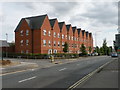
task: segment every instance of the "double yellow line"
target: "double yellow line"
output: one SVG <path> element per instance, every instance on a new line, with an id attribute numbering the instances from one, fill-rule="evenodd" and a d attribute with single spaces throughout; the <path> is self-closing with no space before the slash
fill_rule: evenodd
<path id="1" fill-rule="evenodd" d="M 88 74 L 81 79 L 79 80 L 68 88 L 67 90 L 72 90 L 77 87 L 77 86 L 81 84 L 87 80 L 93 75 L 104 67 L 108 64 L 112 62 L 113 60 L 110 61 L 104 64 L 92 72 Z"/>

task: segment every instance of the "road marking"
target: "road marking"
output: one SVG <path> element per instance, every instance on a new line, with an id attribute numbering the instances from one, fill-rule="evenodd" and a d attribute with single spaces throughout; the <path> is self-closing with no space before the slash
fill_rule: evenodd
<path id="1" fill-rule="evenodd" d="M 36 76 L 26 79 L 18 81 L 19 83 L 30 80 L 36 78 Z"/>
<path id="2" fill-rule="evenodd" d="M 59 71 L 62 71 L 68 68 L 62 68 L 64 69 L 60 69 Z"/>
<path id="3" fill-rule="evenodd" d="M 97 72 L 102 68 L 103 68 L 107 65 L 113 61 L 113 60 L 110 61 L 104 64 L 92 72 L 88 74 L 81 79 L 79 80 L 68 88 L 67 90 L 72 90 L 82 83 L 89 79 L 89 78 Z"/>

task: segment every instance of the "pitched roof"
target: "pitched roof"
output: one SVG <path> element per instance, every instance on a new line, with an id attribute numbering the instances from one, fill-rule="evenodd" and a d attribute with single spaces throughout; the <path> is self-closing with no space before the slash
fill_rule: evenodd
<path id="1" fill-rule="evenodd" d="M 40 29 L 40 28 L 42 25 L 44 20 L 47 15 L 47 14 L 43 15 L 30 17 L 22 18 L 20 22 L 15 30 L 16 31 L 17 31 L 21 24 L 23 20 L 27 20 L 25 21 L 27 22 L 29 27 L 32 29 Z"/>
<path id="2" fill-rule="evenodd" d="M 49 19 L 51 27 L 53 28 L 56 20 L 58 20 L 56 18 L 54 19 Z"/>
<path id="3" fill-rule="evenodd" d="M 84 34 L 85 30 L 82 30 L 82 36 L 84 36 Z"/>
<path id="4" fill-rule="evenodd" d="M 81 28 L 78 28 L 77 30 L 78 32 L 78 36 L 80 34 Z"/>
<path id="5" fill-rule="evenodd" d="M 88 37 L 88 31 L 86 31 L 86 37 Z"/>
<path id="6" fill-rule="evenodd" d="M 73 33 L 75 33 L 76 27 L 77 26 L 73 27 L 72 26 Z"/>
<path id="7" fill-rule="evenodd" d="M 69 31 L 71 24 L 67 24 L 69 25 L 66 25 L 67 31 Z"/>
<path id="8" fill-rule="evenodd" d="M 65 23 L 66 22 L 59 22 L 58 25 L 59 23 L 60 30 L 62 30 L 63 26 Z"/>

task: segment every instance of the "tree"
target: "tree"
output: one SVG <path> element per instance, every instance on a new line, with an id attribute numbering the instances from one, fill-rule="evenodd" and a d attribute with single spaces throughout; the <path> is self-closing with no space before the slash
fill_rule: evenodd
<path id="1" fill-rule="evenodd" d="M 80 50 L 82 53 L 82 55 L 87 55 L 86 47 L 85 47 L 83 43 L 80 48 Z"/>
<path id="2" fill-rule="evenodd" d="M 65 42 L 63 50 L 63 52 L 66 52 L 64 53 L 68 52 L 68 44 L 69 43 Z"/>
<path id="3" fill-rule="evenodd" d="M 92 49 L 90 45 L 89 49 L 89 53 L 91 53 Z"/>
<path id="4" fill-rule="evenodd" d="M 100 54 L 104 55 L 102 54 L 104 54 L 103 47 L 100 47 Z"/>
<path id="5" fill-rule="evenodd" d="M 97 45 L 95 49 L 98 54 L 100 54 L 100 50 L 98 46 Z"/>
<path id="6" fill-rule="evenodd" d="M 102 45 L 103 49 L 103 54 L 106 55 L 107 55 L 107 48 L 108 50 L 106 39 L 104 39 L 103 42 L 103 47 Z"/>

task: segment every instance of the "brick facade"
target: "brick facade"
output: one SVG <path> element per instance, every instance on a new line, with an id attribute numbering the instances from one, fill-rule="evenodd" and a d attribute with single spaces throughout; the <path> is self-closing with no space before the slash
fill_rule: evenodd
<path id="1" fill-rule="evenodd" d="M 80 47 L 82 43 L 86 46 L 88 52 L 88 47 L 90 47 L 90 45 L 93 49 L 93 42 L 92 33 L 86 32 L 85 30 L 81 30 L 81 28 L 74 27 L 73 28 L 71 24 L 67 25 L 66 26 L 65 22 L 58 22 L 58 20 L 56 19 L 49 19 L 47 15 L 40 15 L 42 16 L 30 17 L 26 18 L 22 18 L 15 31 L 15 52 L 18 53 L 38 53 L 45 54 L 59 53 L 63 53 L 64 43 L 67 42 L 69 46 L 69 53 L 79 53 L 80 51 Z"/>

